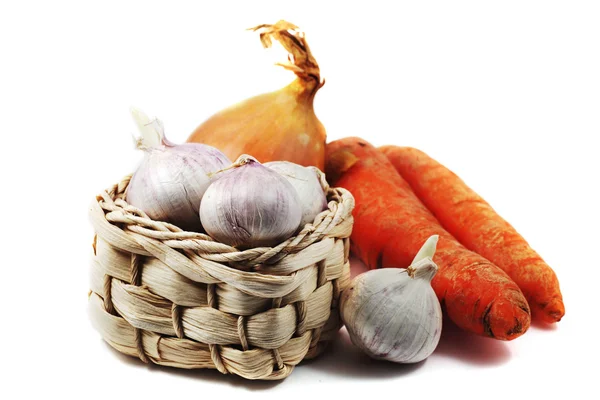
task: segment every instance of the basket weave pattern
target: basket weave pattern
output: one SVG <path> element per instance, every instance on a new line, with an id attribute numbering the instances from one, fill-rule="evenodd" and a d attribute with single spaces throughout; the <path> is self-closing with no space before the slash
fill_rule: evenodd
<path id="1" fill-rule="evenodd" d="M 90 209 L 90 218 L 95 231 L 89 302 L 90 317 L 94 326 L 111 346 L 125 354 L 138 357 L 144 362 L 189 369 L 210 368 L 252 379 L 284 379 L 301 360 L 319 355 L 341 327 L 337 306 L 339 295 L 349 280 L 349 237 L 352 232 L 354 200 L 349 192 L 341 188 L 330 188 L 322 175 L 321 183 L 327 195 L 328 208 L 298 234 L 275 247 L 255 248 L 243 251 L 215 241 L 207 235 L 184 231 L 171 224 L 152 220 L 142 211 L 128 204 L 124 199 L 130 176 L 97 196 Z"/>

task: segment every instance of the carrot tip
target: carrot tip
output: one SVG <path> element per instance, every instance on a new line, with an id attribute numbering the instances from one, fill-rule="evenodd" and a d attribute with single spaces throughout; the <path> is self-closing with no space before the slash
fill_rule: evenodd
<path id="1" fill-rule="evenodd" d="M 533 309 L 534 318 L 546 323 L 555 323 L 561 320 L 565 313 L 565 309 L 563 301 L 559 298 L 556 298 L 541 306 L 541 304 Z"/>
<path id="2" fill-rule="evenodd" d="M 487 321 L 484 320 L 484 327 L 487 327 L 486 332 L 487 335 L 496 339 L 510 341 L 522 335 L 529 329 L 531 318 L 528 308 L 514 307 L 513 303 L 498 302 L 494 302 L 487 317 Z M 512 318 L 508 317 L 512 313 Z"/>

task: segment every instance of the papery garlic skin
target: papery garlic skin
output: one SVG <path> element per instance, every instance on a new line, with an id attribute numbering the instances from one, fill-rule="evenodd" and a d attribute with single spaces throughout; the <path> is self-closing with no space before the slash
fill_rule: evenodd
<path id="1" fill-rule="evenodd" d="M 243 154 L 229 170 L 219 173 L 215 182 L 210 185 L 204 196 L 200 206 L 200 215 L 204 228 L 211 237 L 223 243 L 240 248 L 249 248 L 276 245 L 292 236 L 299 226 L 302 214 L 302 210 L 295 190 L 291 184 L 278 173 L 262 165 L 252 157 Z"/>
<path id="2" fill-rule="evenodd" d="M 232 164 L 223 153 L 211 146 L 195 143 L 174 144 L 166 139 L 161 123 L 157 120 L 152 121 L 139 110 L 132 110 L 132 114 L 139 126 L 142 137 L 137 141 L 138 147 L 144 151 L 144 157 L 132 177 L 126 192 L 126 201 L 145 212 L 153 220 L 169 222 L 184 230 L 200 232 L 202 228 L 199 216 L 200 201 L 213 179 L 208 175 Z"/>
<path id="3" fill-rule="evenodd" d="M 417 363 L 429 357 L 438 345 L 442 328 L 442 312 L 440 304 L 430 283 L 437 270 L 437 266 L 429 256 L 417 261 L 407 269 L 387 268 L 372 270 L 356 276 L 342 294 L 340 302 L 341 317 L 349 333 L 352 342 L 372 358 L 386 360 L 399 363 Z"/>
<path id="4" fill-rule="evenodd" d="M 313 223 L 316 216 L 321 212 L 327 208 L 327 200 L 319 179 L 318 170 L 314 167 L 306 167 L 287 161 L 275 161 L 264 163 L 263 165 L 277 172 L 289 181 L 297 192 L 302 210 L 302 217 L 300 227 L 301 229 L 308 223 Z"/>

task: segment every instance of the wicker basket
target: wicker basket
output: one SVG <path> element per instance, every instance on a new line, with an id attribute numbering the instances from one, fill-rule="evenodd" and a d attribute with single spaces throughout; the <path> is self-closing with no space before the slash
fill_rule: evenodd
<path id="1" fill-rule="evenodd" d="M 188 369 L 215 368 L 224 374 L 231 373 L 250 379 L 284 379 L 301 360 L 318 356 L 342 326 L 336 306 L 340 293 L 349 280 L 349 238 L 352 229 L 354 200 L 349 192 L 341 188 L 329 188 L 322 175 L 321 182 L 329 201 L 328 210 L 319 214 L 312 225 L 308 224 L 299 234 L 272 248 L 257 248 L 241 251 L 218 242 L 203 234 L 183 231 L 172 224 L 154 221 L 140 210 L 127 204 L 124 199 L 130 176 L 97 197 L 90 210 L 90 217 L 95 231 L 89 302 L 89 312 L 92 323 L 106 342 L 122 353 L 138 357 L 144 362 Z"/>

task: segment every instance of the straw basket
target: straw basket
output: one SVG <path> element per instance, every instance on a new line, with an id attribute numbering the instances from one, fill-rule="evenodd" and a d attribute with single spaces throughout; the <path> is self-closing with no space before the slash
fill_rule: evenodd
<path id="1" fill-rule="evenodd" d="M 89 302 L 89 314 L 93 325 L 107 343 L 122 353 L 138 357 L 144 362 L 186 369 L 210 368 L 252 379 L 282 379 L 288 376 L 299 362 L 320 354 L 342 325 L 337 310 L 337 303 L 340 293 L 349 281 L 349 238 L 352 229 L 354 200 L 349 192 L 341 188 L 330 188 L 322 175 L 321 182 L 329 200 L 328 209 L 320 214 L 297 235 L 272 248 L 255 248 L 242 251 L 218 242 L 203 234 L 183 231 L 174 225 L 153 220 L 140 210 L 124 202 L 129 176 L 98 196 L 90 208 L 90 218 L 95 231 Z"/>

